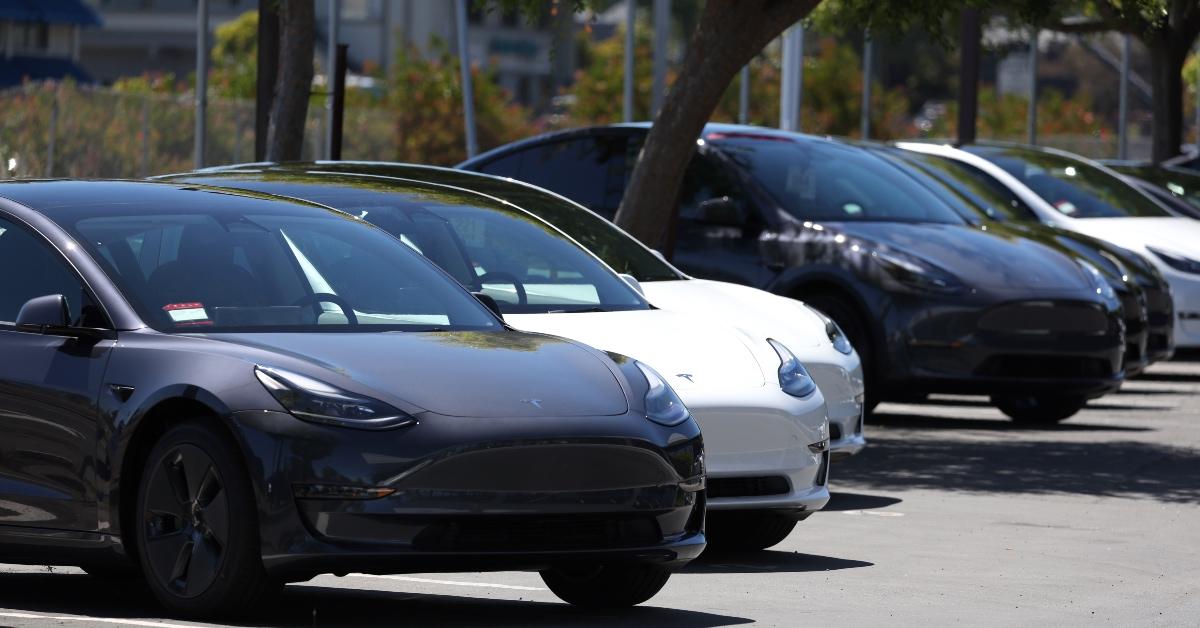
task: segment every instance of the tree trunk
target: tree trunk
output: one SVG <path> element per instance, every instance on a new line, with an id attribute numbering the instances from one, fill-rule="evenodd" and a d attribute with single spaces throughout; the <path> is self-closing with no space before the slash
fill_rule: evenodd
<path id="1" fill-rule="evenodd" d="M 279 4 L 280 37 L 278 74 L 275 90 L 275 96 L 271 112 L 266 159 L 270 161 L 293 161 L 301 159 L 307 110 L 314 70 L 313 61 L 315 38 L 315 17 L 313 0 L 289 0 Z"/>
<path id="2" fill-rule="evenodd" d="M 1152 84 L 1153 116 L 1152 136 L 1153 146 L 1152 153 L 1153 161 L 1157 163 L 1179 154 L 1183 136 L 1183 99 L 1184 91 L 1182 71 L 1188 50 L 1187 46 L 1180 50 L 1165 41 L 1147 42 L 1152 62 Z"/>
<path id="3" fill-rule="evenodd" d="M 810 13 L 820 0 L 707 0 L 675 82 L 669 89 L 662 107 L 649 133 L 615 219 L 617 224 L 649 246 L 658 247 L 671 226 L 682 178 L 696 147 L 696 141 L 715 109 L 721 96 L 741 68 L 784 30 Z"/>

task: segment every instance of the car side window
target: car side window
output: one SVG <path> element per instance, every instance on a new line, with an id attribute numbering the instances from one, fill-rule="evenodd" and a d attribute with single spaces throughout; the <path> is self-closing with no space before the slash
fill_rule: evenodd
<path id="1" fill-rule="evenodd" d="M 625 139 L 619 136 L 600 135 L 550 143 L 537 146 L 523 153 L 518 178 L 524 181 L 556 192 L 608 218 L 614 216 L 624 191 Z M 487 173 L 498 174 L 489 169 Z"/>
<path id="2" fill-rule="evenodd" d="M 4 218 L 0 218 L 0 269 L 4 269 L 0 274 L 0 323 L 14 323 L 22 306 L 32 298 L 61 293 L 67 299 L 72 325 L 99 326 L 95 320 L 103 318 L 87 295 L 83 285 L 76 274 L 67 265 L 66 261 L 43 240 L 27 230 Z"/>
<path id="3" fill-rule="evenodd" d="M 685 172 L 679 196 L 679 219 L 695 221 L 702 219 L 701 205 L 706 201 L 723 198 L 729 199 L 740 210 L 746 224 L 753 221 L 752 207 L 743 185 L 725 168 L 711 157 L 696 153 Z"/>
<path id="4" fill-rule="evenodd" d="M 521 164 L 524 158 L 525 152 L 516 152 L 501 156 L 482 165 L 479 169 L 480 172 L 491 175 L 516 179 L 520 179 L 521 175 Z"/>

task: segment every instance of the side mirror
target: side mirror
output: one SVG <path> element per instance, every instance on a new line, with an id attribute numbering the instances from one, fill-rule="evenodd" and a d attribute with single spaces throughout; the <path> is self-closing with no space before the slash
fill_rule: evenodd
<path id="1" fill-rule="evenodd" d="M 706 224 L 722 226 L 742 226 L 745 220 L 744 214 L 740 206 L 727 196 L 708 199 L 700 203 L 698 207 L 698 221 Z"/>
<path id="2" fill-rule="evenodd" d="M 618 275 L 636 291 L 642 296 L 646 296 L 644 290 L 637 279 L 631 275 L 622 273 Z"/>
<path id="3" fill-rule="evenodd" d="M 44 333 L 47 329 L 64 328 L 70 325 L 70 315 L 66 297 L 60 294 L 36 297 L 31 299 L 21 306 L 15 323 L 19 329 Z"/>
<path id="4" fill-rule="evenodd" d="M 472 295 L 482 304 L 495 314 L 499 318 L 503 321 L 504 318 L 498 303 L 494 298 L 481 292 L 473 292 Z"/>

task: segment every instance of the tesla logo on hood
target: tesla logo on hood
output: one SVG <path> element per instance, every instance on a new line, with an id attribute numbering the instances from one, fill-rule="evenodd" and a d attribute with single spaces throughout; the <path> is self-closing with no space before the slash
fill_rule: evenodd
<path id="1" fill-rule="evenodd" d="M 676 375 L 678 377 L 686 380 L 690 382 L 690 383 L 694 383 L 694 375 L 686 373 L 681 373 Z"/>
<path id="2" fill-rule="evenodd" d="M 540 408 L 542 407 L 542 399 L 521 399 L 521 403 L 527 403 L 535 407 Z"/>

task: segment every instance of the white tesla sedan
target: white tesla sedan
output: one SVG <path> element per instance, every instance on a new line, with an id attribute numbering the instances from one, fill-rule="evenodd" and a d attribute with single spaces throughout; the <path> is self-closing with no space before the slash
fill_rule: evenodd
<path id="1" fill-rule="evenodd" d="M 1175 347 L 1200 348 L 1200 221 L 1176 215 L 1149 196 L 1128 183 L 1117 173 L 1099 163 L 1059 150 L 1000 144 L 980 144 L 955 148 L 950 146 L 915 142 L 901 142 L 896 145 L 904 149 L 944 157 L 992 185 L 999 185 L 1014 195 L 1035 214 L 1040 222 L 1091 236 L 1139 253 L 1153 262 L 1170 285 L 1175 306 L 1174 339 Z"/>
<path id="2" fill-rule="evenodd" d="M 427 180 L 313 171 L 294 166 L 254 171 L 212 172 L 173 176 L 170 180 L 271 193 L 325 204 L 371 222 L 434 261 L 456 280 L 483 296 L 481 300 L 497 309 L 514 328 L 566 337 L 650 366 L 644 373 L 651 391 L 662 390 L 663 403 L 670 403 L 672 388 L 701 426 L 705 438 L 709 517 L 708 534 L 711 545 L 759 549 L 781 542 L 798 522 L 825 505 L 829 498 L 829 428 L 824 397 L 785 339 L 763 336 L 699 314 L 671 312 L 652 306 L 636 289 L 603 262 L 546 221 L 516 205 L 460 187 L 452 187 Z M 387 289 L 380 286 L 362 286 L 363 291 Z"/>

